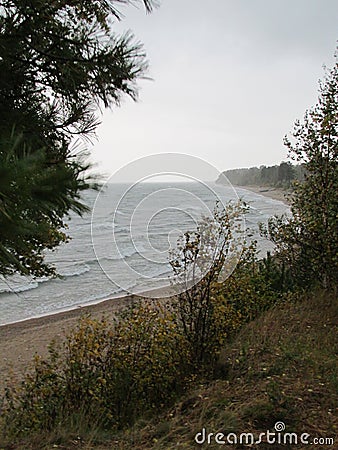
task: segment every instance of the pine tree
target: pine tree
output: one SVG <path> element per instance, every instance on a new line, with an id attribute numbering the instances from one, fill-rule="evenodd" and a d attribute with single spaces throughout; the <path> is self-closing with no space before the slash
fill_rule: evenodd
<path id="1" fill-rule="evenodd" d="M 131 33 L 119 37 L 112 32 L 113 19 L 121 19 L 117 6 L 130 2 L 125 0 L 2 0 L 0 4 L 0 274 L 10 274 L 16 272 L 40 276 L 54 271 L 43 262 L 44 250 L 54 248 L 67 239 L 64 230 L 64 216 L 72 210 L 80 214 L 87 209 L 80 201 L 81 192 L 94 184 L 86 174 L 87 165 L 83 159 L 83 153 L 74 151 L 74 142 L 79 139 L 84 142 L 92 137 L 99 122 L 99 112 L 104 108 L 119 105 L 122 95 L 137 97 L 137 80 L 145 75 L 147 64 L 142 46 L 135 42 Z M 143 0 L 147 12 L 153 8 L 152 0 Z"/>

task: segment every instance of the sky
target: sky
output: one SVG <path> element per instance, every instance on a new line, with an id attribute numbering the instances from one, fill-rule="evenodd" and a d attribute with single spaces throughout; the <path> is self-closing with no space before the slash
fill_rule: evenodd
<path id="1" fill-rule="evenodd" d="M 233 168 L 277 164 L 287 158 L 287 150 L 283 143 L 283 137 L 290 132 L 296 119 L 302 119 L 305 111 L 316 103 L 318 96 L 318 80 L 324 76 L 323 64 L 332 67 L 338 36 L 338 0 L 160 0 L 160 6 L 152 14 L 146 14 L 143 8 L 130 6 L 121 8 L 125 18 L 114 27 L 118 34 L 131 29 L 137 40 L 143 42 L 149 64 L 148 76 L 152 79 L 139 82 L 139 99 L 137 103 L 125 97 L 120 107 L 105 111 L 91 150 L 92 159 L 97 165 L 95 170 L 109 176 L 136 159 L 157 153 L 176 152 L 199 157 L 221 171 Z"/>

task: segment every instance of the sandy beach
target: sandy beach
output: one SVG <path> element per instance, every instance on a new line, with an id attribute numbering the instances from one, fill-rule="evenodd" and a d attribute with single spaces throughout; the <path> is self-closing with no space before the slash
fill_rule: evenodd
<path id="1" fill-rule="evenodd" d="M 103 315 L 108 318 L 111 317 L 120 310 L 139 298 L 133 295 L 103 301 L 98 304 L 80 307 L 69 311 L 54 314 L 38 318 L 31 319 L 11 324 L 0 326 L 0 390 L 7 378 L 12 374 L 16 377 L 20 378 L 27 369 L 32 361 L 36 353 L 42 356 L 46 356 L 48 352 L 48 345 L 52 340 L 61 341 L 67 333 L 74 327 L 81 316 L 86 314 L 90 314 L 94 317 L 101 318 Z M 285 202 L 285 190 L 253 186 L 245 186 L 243 188 L 274 199 Z"/>
<path id="2" fill-rule="evenodd" d="M 133 302 L 138 300 L 136 296 L 127 296 L 120 298 L 116 298 L 104 301 L 97 304 L 78 308 L 68 311 L 6 325 L 0 326 L 0 391 L 4 382 L 8 376 L 14 376 L 20 378 L 32 361 L 36 353 L 42 356 L 46 356 L 48 352 L 48 344 L 53 340 L 61 342 L 64 337 L 76 324 L 78 320 L 82 315 L 91 314 L 92 317 L 100 318 L 104 316 L 108 318 L 113 316 L 120 310 Z"/>
<path id="3" fill-rule="evenodd" d="M 269 187 L 265 186 L 253 186 L 249 185 L 251 186 L 237 186 L 239 187 L 256 193 L 275 200 L 281 201 L 287 204 L 288 204 L 288 201 L 286 197 L 288 193 L 288 192 L 280 188 Z"/>

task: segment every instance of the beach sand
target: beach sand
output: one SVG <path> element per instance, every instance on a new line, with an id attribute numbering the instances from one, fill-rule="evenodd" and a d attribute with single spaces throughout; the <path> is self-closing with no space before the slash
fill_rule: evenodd
<path id="1" fill-rule="evenodd" d="M 275 200 L 281 201 L 287 204 L 289 203 L 286 197 L 287 196 L 289 192 L 284 190 L 280 188 L 276 188 L 263 186 L 253 186 L 249 185 L 251 186 L 237 186 L 243 189 L 244 189 L 248 190 Z"/>
<path id="2" fill-rule="evenodd" d="M 21 322 L 0 326 L 0 392 L 6 379 L 10 376 L 20 379 L 27 369 L 36 353 L 44 357 L 48 352 L 48 344 L 53 340 L 60 342 L 64 339 L 65 335 L 75 326 L 79 318 L 83 315 L 90 314 L 94 318 L 101 318 L 104 316 L 108 319 L 116 314 L 118 311 L 137 300 L 137 296 L 128 296 L 120 298 L 116 298 L 93 305 L 81 307 L 75 309 L 38 318 L 30 319 Z"/>
<path id="3" fill-rule="evenodd" d="M 0 392 L 7 378 L 13 374 L 16 378 L 21 378 L 24 373 L 32 362 L 35 354 L 46 356 L 48 352 L 48 344 L 53 340 L 61 342 L 65 336 L 76 324 L 78 320 L 82 315 L 89 314 L 93 317 L 102 318 L 103 315 L 108 318 L 113 316 L 120 310 L 133 302 L 137 301 L 138 297 L 132 295 L 103 301 L 97 304 L 88 306 L 81 307 L 68 311 L 42 317 L 27 320 L 11 324 L 0 326 Z M 285 190 L 253 186 L 244 186 L 243 188 L 271 198 L 285 202 Z"/>

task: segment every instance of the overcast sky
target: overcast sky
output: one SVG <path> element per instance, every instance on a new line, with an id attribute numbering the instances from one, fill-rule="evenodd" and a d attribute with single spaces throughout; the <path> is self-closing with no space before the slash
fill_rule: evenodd
<path id="1" fill-rule="evenodd" d="M 153 81 L 140 81 L 140 95 L 137 104 L 126 98 L 121 107 L 105 113 L 92 152 L 92 159 L 99 164 L 97 169 L 109 175 L 135 159 L 155 153 L 180 152 L 202 158 L 220 170 L 264 164 L 271 165 L 286 159 L 286 149 L 283 145 L 283 136 L 292 129 L 294 121 L 303 117 L 305 110 L 317 102 L 318 80 L 323 77 L 323 64 L 332 67 L 338 34 L 338 0 L 162 0 L 159 8 L 147 16 L 142 8 L 126 7 L 122 10 L 125 17 L 115 30 L 121 31 L 130 29 L 144 45 L 150 65 L 149 74 Z"/>

